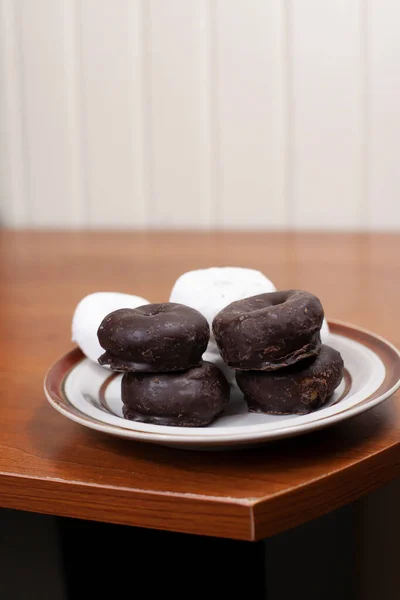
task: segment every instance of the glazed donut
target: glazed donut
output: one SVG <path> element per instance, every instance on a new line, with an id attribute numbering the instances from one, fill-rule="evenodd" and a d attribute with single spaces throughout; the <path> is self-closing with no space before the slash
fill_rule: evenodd
<path id="1" fill-rule="evenodd" d="M 236 371 L 237 384 L 242 391 L 250 412 L 258 412 L 276 414 L 307 414 L 323 406 L 342 380 L 344 367 L 342 358 L 339 352 L 326 345 L 322 345 L 318 355 L 276 372 L 256 371 Z"/>
<path id="2" fill-rule="evenodd" d="M 296 290 L 291 290 L 262 294 L 234 302 L 218 313 L 213 322 L 213 332 L 221 354 L 226 364 L 235 369 L 250 370 L 276 370 L 318 353 L 321 344 L 320 331 L 324 316 L 323 308 L 318 298 L 309 292 Z"/>
<path id="3" fill-rule="evenodd" d="M 117 371 L 162 372 L 185 370 L 200 364 L 209 339 L 210 331 L 207 321 L 201 313 L 189 307 L 175 303 L 162 303 L 158 304 L 149 304 L 133 309 L 123 309 L 112 312 L 104 318 L 98 330 L 99 343 L 106 352 L 100 356 L 99 361 L 100 365 L 109 365 L 111 369 Z"/>
<path id="4" fill-rule="evenodd" d="M 262 273 L 254 269 L 238 267 L 213 267 L 209 268 L 194 270 L 183 273 L 176 281 L 172 289 L 169 301 L 182 303 L 200 311 L 207 319 L 211 328 L 213 320 L 217 313 L 229 304 L 234 301 L 258 294 L 276 291 L 275 285 Z M 212 332 L 211 333 L 206 353 L 203 357 L 204 360 L 212 362 L 222 369 L 230 382 L 235 382 L 234 371 L 223 362 Z"/>
<path id="5" fill-rule="evenodd" d="M 184 372 L 166 373 L 125 373 L 122 379 L 122 390 L 123 412 L 125 418 L 132 420 L 153 424 L 174 426 L 201 427 L 208 425 L 220 415 L 229 399 L 230 387 L 223 374 L 213 363 L 203 362 L 200 366 L 192 368 Z"/>

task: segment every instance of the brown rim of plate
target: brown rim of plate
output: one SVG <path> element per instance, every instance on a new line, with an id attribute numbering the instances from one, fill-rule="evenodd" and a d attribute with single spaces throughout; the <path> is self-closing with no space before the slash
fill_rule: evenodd
<path id="1" fill-rule="evenodd" d="M 106 392 L 107 389 L 109 385 L 120 373 L 116 372 L 114 372 L 109 375 L 103 382 L 99 389 L 99 399 L 101 406 L 107 410 L 108 413 L 110 410 L 107 404 L 105 396 Z"/>
<path id="2" fill-rule="evenodd" d="M 362 344 L 379 356 L 385 367 L 385 377 L 378 389 L 366 398 L 356 405 L 361 406 L 374 400 L 393 388 L 398 382 L 400 374 L 400 352 L 394 346 L 384 339 L 366 330 L 344 323 L 337 321 L 331 321 L 329 325 L 332 333 L 351 339 Z"/>
<path id="3" fill-rule="evenodd" d="M 328 321 L 331 332 L 360 343 L 374 352 L 382 361 L 385 367 L 385 377 L 379 388 L 366 398 L 357 404 L 358 407 L 369 403 L 392 389 L 398 382 L 400 374 L 400 352 L 386 340 L 369 331 L 338 321 Z M 86 357 L 78 347 L 63 355 L 47 372 L 44 383 L 45 388 L 54 403 L 83 420 L 104 426 L 103 422 L 89 416 L 78 409 L 68 400 L 64 390 L 65 382 L 69 374 Z M 104 396 L 106 388 L 119 373 L 111 373 L 102 384 L 100 388 L 100 401 L 103 407 L 108 409 Z M 335 405 L 346 397 L 351 388 L 351 378 L 349 373 L 345 370 L 345 389 L 340 398 L 336 400 Z M 124 427 L 107 424 L 116 430 L 121 429 L 134 430 Z M 349 407 L 342 412 L 344 413 L 355 407 Z"/>

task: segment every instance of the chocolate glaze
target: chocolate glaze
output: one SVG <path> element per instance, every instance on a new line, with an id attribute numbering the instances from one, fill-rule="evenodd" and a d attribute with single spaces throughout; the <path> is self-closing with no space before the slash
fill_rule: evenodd
<path id="1" fill-rule="evenodd" d="M 259 412 L 277 414 L 306 414 L 320 408 L 327 400 L 342 380 L 344 367 L 342 358 L 339 352 L 326 345 L 322 345 L 320 352 L 316 357 L 309 358 L 294 365 L 275 372 L 255 371 L 236 371 L 236 380 L 243 393 L 250 412 Z"/>
<path id="2" fill-rule="evenodd" d="M 175 426 L 200 427 L 209 425 L 223 410 L 229 399 L 230 387 L 222 372 L 213 363 L 203 362 L 200 366 L 192 368 L 184 372 L 166 373 L 125 373 L 122 379 L 122 396 L 124 417 L 131 420 L 154 424 Z"/>
<path id="3" fill-rule="evenodd" d="M 318 298 L 309 292 L 293 290 L 262 294 L 234 302 L 217 314 L 213 321 L 213 332 L 222 356 L 226 364 L 236 369 L 249 370 L 275 370 L 295 363 L 300 360 L 317 354 L 320 348 L 320 329 L 323 321 L 324 311 Z"/>
<path id="4" fill-rule="evenodd" d="M 204 316 L 196 310 L 184 305 L 175 303 L 163 303 L 159 304 L 149 304 L 133 309 L 120 309 L 111 313 L 104 318 L 98 330 L 99 343 L 106 351 L 99 359 L 99 364 L 110 366 L 112 370 L 121 371 L 156 372 L 164 372 L 184 370 L 200 364 L 202 356 L 207 347 L 210 331 L 208 323 Z"/>

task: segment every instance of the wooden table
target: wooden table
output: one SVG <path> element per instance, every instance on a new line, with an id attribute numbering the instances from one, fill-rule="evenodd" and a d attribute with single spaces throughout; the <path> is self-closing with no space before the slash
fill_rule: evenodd
<path id="1" fill-rule="evenodd" d="M 72 313 L 80 298 L 93 291 L 112 290 L 142 295 L 155 302 L 166 300 L 177 276 L 187 270 L 216 265 L 236 265 L 261 269 L 281 288 L 302 288 L 315 292 L 323 302 L 327 316 L 368 328 L 400 346 L 399 279 L 400 235 L 285 233 L 185 233 L 15 232 L 0 232 L 0 319 L 0 506 L 9 508 L 173 531 L 247 540 L 259 540 L 331 511 L 386 483 L 400 474 L 400 394 L 370 412 L 337 426 L 299 438 L 268 444 L 261 448 L 230 452 L 189 452 L 120 440 L 86 429 L 60 416 L 45 400 L 42 385 L 45 372 L 56 359 L 71 348 L 70 327 Z"/>

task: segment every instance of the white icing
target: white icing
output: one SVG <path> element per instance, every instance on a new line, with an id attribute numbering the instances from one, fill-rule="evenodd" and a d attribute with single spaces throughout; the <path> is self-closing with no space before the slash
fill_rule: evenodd
<path id="1" fill-rule="evenodd" d="M 104 317 L 115 310 L 122 308 L 134 308 L 150 303 L 145 299 L 138 296 L 114 292 L 97 292 L 84 297 L 78 304 L 74 312 L 72 322 L 72 341 L 76 343 L 87 357 L 98 364 L 98 359 L 104 352 L 98 341 L 97 332 L 99 326 Z"/>
<path id="2" fill-rule="evenodd" d="M 276 291 L 275 287 L 271 281 L 259 271 L 251 269 L 232 267 L 212 267 L 212 268 L 190 271 L 180 276 L 175 283 L 171 292 L 170 301 L 182 303 L 199 310 L 207 319 L 211 327 L 213 319 L 217 313 L 229 304 L 234 301 L 259 294 Z"/>

